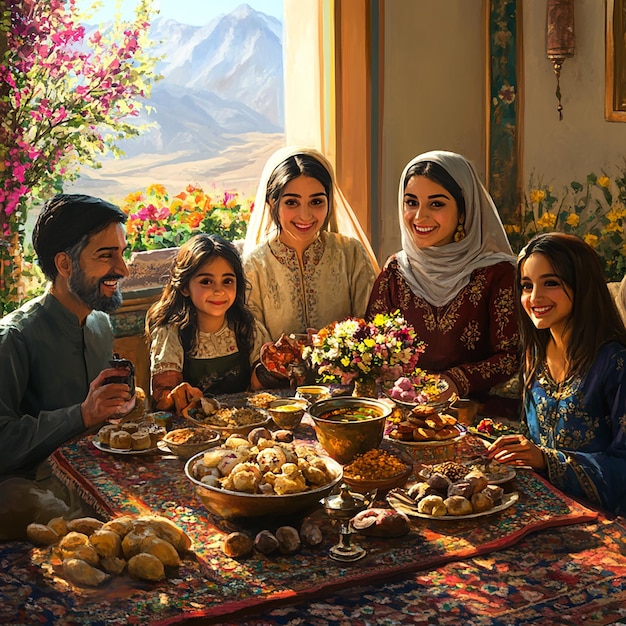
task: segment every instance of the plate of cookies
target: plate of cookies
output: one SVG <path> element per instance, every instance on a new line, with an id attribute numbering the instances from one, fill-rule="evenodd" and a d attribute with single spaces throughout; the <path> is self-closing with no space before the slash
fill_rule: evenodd
<path id="1" fill-rule="evenodd" d="M 389 439 L 399 443 L 432 446 L 458 439 L 466 434 L 466 429 L 460 424 L 454 416 L 443 412 L 438 412 L 434 407 L 425 405 L 418 405 L 407 414 L 389 418 L 385 436 Z"/>
<path id="2" fill-rule="evenodd" d="M 101 427 L 92 442 L 97 449 L 115 454 L 126 455 L 146 454 L 158 451 L 157 444 L 164 436 L 166 432 L 164 428 L 152 422 L 128 422 L 119 424 L 107 424 Z"/>

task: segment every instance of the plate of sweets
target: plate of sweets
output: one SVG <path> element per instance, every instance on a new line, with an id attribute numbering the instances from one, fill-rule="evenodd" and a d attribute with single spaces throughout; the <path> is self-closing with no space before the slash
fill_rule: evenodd
<path id="1" fill-rule="evenodd" d="M 443 378 L 436 374 L 429 374 L 422 370 L 416 370 L 412 375 L 399 377 L 391 387 L 385 390 L 386 395 L 397 404 L 405 408 L 412 409 L 418 406 L 443 407 L 446 403 L 441 397 L 449 388 L 448 382 Z"/>
<path id="2" fill-rule="evenodd" d="M 491 418 L 482 418 L 477 425 L 469 427 L 468 431 L 486 440 L 494 441 L 503 435 L 515 434 L 519 434 L 519 429 L 513 426 L 508 425 L 502 422 L 494 420 Z"/>
<path id="3" fill-rule="evenodd" d="M 516 475 L 516 471 L 513 467 L 485 457 L 481 457 L 464 462 L 464 464 L 470 471 L 473 470 L 481 472 L 486 476 L 489 484 L 503 484 L 513 479 Z"/>
<path id="4" fill-rule="evenodd" d="M 481 471 L 453 461 L 447 461 L 442 463 L 423 467 L 418 474 L 419 480 L 406 489 L 394 489 L 387 495 L 387 501 L 393 508 L 410 516 L 446 521 L 468 519 L 497 513 L 515 504 L 519 498 L 519 494 L 515 492 L 506 493 L 501 486 L 491 483 L 486 475 Z"/>

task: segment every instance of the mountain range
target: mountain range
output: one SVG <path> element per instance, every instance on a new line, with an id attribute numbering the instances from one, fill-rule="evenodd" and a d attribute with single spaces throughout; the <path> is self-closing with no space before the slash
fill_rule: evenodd
<path id="1" fill-rule="evenodd" d="M 138 121 L 151 123 L 151 127 L 136 138 L 119 142 L 119 146 L 127 155 L 122 159 L 104 158 L 100 170 L 83 169 L 79 178 L 72 186 L 96 195 L 119 197 L 153 182 L 183 187 L 190 183 L 203 185 L 219 183 L 226 186 L 238 186 L 243 192 L 250 193 L 250 183 L 259 175 L 266 157 L 284 142 L 284 105 L 282 23 L 278 20 L 243 4 L 230 13 L 219 17 L 204 26 L 184 25 L 173 19 L 157 18 L 150 26 L 149 37 L 154 43 L 151 53 L 161 58 L 155 71 L 164 77 L 153 86 L 151 97 L 144 102 L 151 108 Z M 87 26 L 87 32 L 96 28 Z"/>

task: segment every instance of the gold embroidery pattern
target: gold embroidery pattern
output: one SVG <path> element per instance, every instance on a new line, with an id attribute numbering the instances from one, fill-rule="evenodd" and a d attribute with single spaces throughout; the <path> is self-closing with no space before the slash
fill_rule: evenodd
<path id="1" fill-rule="evenodd" d="M 510 321 L 511 317 L 515 314 L 514 297 L 512 288 L 500 289 L 495 302 L 495 317 L 499 334 L 502 335 L 506 326 Z"/>
<path id="2" fill-rule="evenodd" d="M 468 291 L 467 296 L 469 301 L 476 307 L 479 305 L 486 287 L 486 276 L 484 270 L 476 273 L 475 272 L 474 279 L 463 289 Z"/>
<path id="3" fill-rule="evenodd" d="M 469 350 L 474 350 L 478 341 L 480 340 L 481 333 L 478 324 L 475 320 L 471 320 L 465 328 L 462 333 L 461 337 L 461 341 L 465 347 Z"/>

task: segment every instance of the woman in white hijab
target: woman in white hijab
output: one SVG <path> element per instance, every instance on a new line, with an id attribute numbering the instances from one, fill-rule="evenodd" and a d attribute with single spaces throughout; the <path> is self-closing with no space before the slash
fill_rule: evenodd
<path id="1" fill-rule="evenodd" d="M 317 329 L 350 316 L 363 316 L 377 271 L 376 260 L 369 243 L 352 210 L 336 184 L 331 164 L 320 152 L 309 148 L 293 147 L 279 150 L 267 162 L 259 184 L 243 250 L 245 273 L 251 287 L 248 304 L 256 318 L 268 331 L 274 342 L 284 333 L 306 333 L 308 328 Z"/>
<path id="2" fill-rule="evenodd" d="M 399 186 L 398 205 L 402 239 L 402 250 L 388 259 L 373 288 L 367 312 L 369 318 L 380 312 L 400 311 L 427 346 L 417 366 L 431 373 L 440 373 L 448 382 L 451 390 L 463 397 L 473 397 L 483 402 L 491 388 L 510 379 L 517 372 L 519 335 L 516 321 L 513 291 L 515 272 L 515 259 L 493 201 L 480 181 L 472 164 L 459 154 L 442 151 L 431 151 L 418 156 L 409 162 L 402 174 Z"/>

